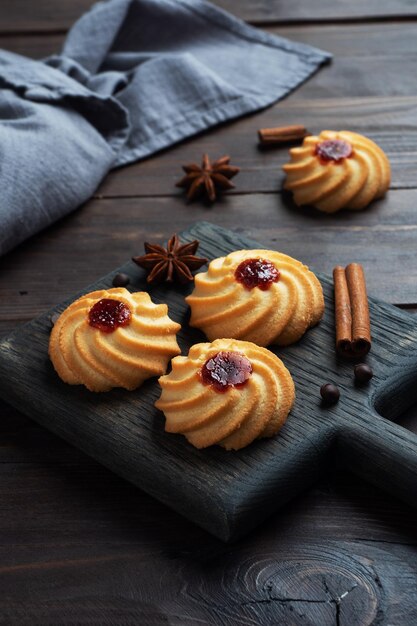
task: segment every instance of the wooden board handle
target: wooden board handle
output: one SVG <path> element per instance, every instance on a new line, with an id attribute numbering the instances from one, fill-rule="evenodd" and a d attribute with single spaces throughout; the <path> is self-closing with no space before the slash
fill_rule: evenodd
<path id="1" fill-rule="evenodd" d="M 353 426 L 348 427 L 340 431 L 336 448 L 336 460 L 345 468 L 378 487 L 384 489 L 417 508 L 417 436 L 404 428 L 383 418 L 375 411 L 360 428 Z M 382 419 L 383 425 L 378 424 Z"/>

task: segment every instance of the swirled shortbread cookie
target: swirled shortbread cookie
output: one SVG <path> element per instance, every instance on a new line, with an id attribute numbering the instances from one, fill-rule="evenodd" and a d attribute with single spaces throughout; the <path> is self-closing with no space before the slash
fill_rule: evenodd
<path id="1" fill-rule="evenodd" d="M 287 345 L 299 340 L 308 328 L 318 323 L 323 314 L 324 306 L 322 287 L 316 276 L 302 263 L 288 256 L 275 251 L 254 249 L 256 250 L 240 250 L 214 260 L 209 264 L 208 271 L 196 275 L 194 291 L 186 299 L 191 308 L 191 326 L 201 328 L 211 342 L 216 338 L 227 337 L 249 341 L 265 346 L 270 344 Z"/>
<path id="2" fill-rule="evenodd" d="M 172 361 L 172 371 L 158 380 L 163 392 L 155 405 L 164 412 L 166 419 L 165 431 L 172 433 L 182 433 L 194 447 L 203 448 L 217 444 L 229 450 L 243 448 L 259 437 L 271 437 L 278 432 L 286 420 L 295 398 L 294 384 L 289 372 L 280 359 L 271 352 L 250 342 L 227 339 L 219 339 L 211 343 L 203 343 L 192 346 L 187 356 L 177 356 Z"/>
<path id="3" fill-rule="evenodd" d="M 181 326 L 169 318 L 166 304 L 155 305 L 146 292 L 131 293 L 123 288 L 112 288 L 86 294 L 67 307 L 57 320 L 51 332 L 49 347 L 49 354 L 56 371 L 64 382 L 75 385 L 79 383 L 96 392 L 107 391 L 115 387 L 120 387 L 130 390 L 137 388 L 148 378 L 165 373 L 169 360 L 180 352 L 175 336 Z"/>
<path id="4" fill-rule="evenodd" d="M 375 199 L 382 197 L 388 189 L 390 182 L 390 164 L 387 157 L 381 148 L 367 137 L 348 131 L 326 131 L 321 132 L 319 136 L 309 136 L 305 138 L 301 147 L 294 147 L 289 150 L 291 161 L 283 166 L 286 177 L 284 188 L 293 192 L 294 201 L 298 205 L 311 205 L 325 212 L 332 213 L 344 208 L 358 210 L 365 208 Z"/>

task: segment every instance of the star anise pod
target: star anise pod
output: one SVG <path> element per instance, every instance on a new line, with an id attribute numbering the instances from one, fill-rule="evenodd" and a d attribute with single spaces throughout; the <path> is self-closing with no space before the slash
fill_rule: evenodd
<path id="1" fill-rule="evenodd" d="M 204 154 L 202 160 L 201 167 L 197 164 L 190 164 L 182 166 L 186 175 L 176 183 L 176 187 L 182 187 L 187 189 L 187 198 L 189 202 L 202 194 L 206 194 L 210 202 L 214 202 L 219 192 L 232 189 L 235 185 L 229 180 L 240 172 L 240 168 L 229 164 L 231 157 L 227 156 L 222 157 L 212 163 L 208 155 Z"/>
<path id="2" fill-rule="evenodd" d="M 133 257 L 132 260 L 141 267 L 149 271 L 147 278 L 147 283 L 154 284 L 164 281 L 172 283 L 176 280 L 181 283 L 185 283 L 193 280 L 193 276 L 191 272 L 198 269 L 207 262 L 207 259 L 194 256 L 200 243 L 196 240 L 190 243 L 181 244 L 178 237 L 175 233 L 168 242 L 167 248 L 157 244 L 153 244 L 146 242 L 144 245 L 146 254 L 142 256 Z"/>

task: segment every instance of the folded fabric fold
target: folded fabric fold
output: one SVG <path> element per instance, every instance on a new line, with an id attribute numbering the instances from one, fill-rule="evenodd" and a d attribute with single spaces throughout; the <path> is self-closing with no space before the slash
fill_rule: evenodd
<path id="1" fill-rule="evenodd" d="M 71 28 L 61 53 L 40 62 L 0 50 L 0 146 L 0 179 L 4 185 L 0 206 L 0 255 L 29 236 L 80 205 L 90 197 L 109 169 L 135 161 L 214 125 L 264 107 L 281 98 L 312 74 L 330 55 L 314 48 L 273 36 L 249 26 L 203 0 L 112 0 L 96 4 Z"/>
<path id="2" fill-rule="evenodd" d="M 5 253 L 19 243 L 76 208 L 89 199 L 105 175 L 114 164 L 117 154 L 126 141 L 129 133 L 128 113 L 115 99 L 91 92 L 75 80 L 50 67 L 3 51 L 0 63 L 0 182 L 2 190 L 0 204 L 0 254 Z"/>

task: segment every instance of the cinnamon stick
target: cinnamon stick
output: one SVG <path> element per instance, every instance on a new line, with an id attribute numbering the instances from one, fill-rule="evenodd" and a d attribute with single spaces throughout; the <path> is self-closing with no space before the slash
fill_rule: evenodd
<path id="1" fill-rule="evenodd" d="M 335 298 L 336 342 L 336 348 L 339 354 L 353 358 L 365 356 L 369 352 L 371 345 L 371 337 L 369 309 L 364 272 L 362 266 L 356 263 L 351 263 L 345 269 L 339 266 L 335 267 L 333 271 Z"/>
<path id="2" fill-rule="evenodd" d="M 352 350 L 354 355 L 361 356 L 369 352 L 371 345 L 371 335 L 369 309 L 365 278 L 362 266 L 356 263 L 351 263 L 346 268 L 346 279 L 351 299 L 352 315 Z"/>
<path id="3" fill-rule="evenodd" d="M 301 140 L 309 134 L 304 126 L 300 125 L 291 125 L 289 126 L 271 128 L 267 128 L 258 130 L 259 141 L 261 145 L 273 145 L 287 143 L 299 140 Z"/>
<path id="4" fill-rule="evenodd" d="M 333 269 L 335 308 L 336 338 L 336 348 L 339 353 L 344 353 L 349 352 L 351 348 L 352 332 L 352 321 L 350 297 L 344 267 L 338 266 Z"/>

